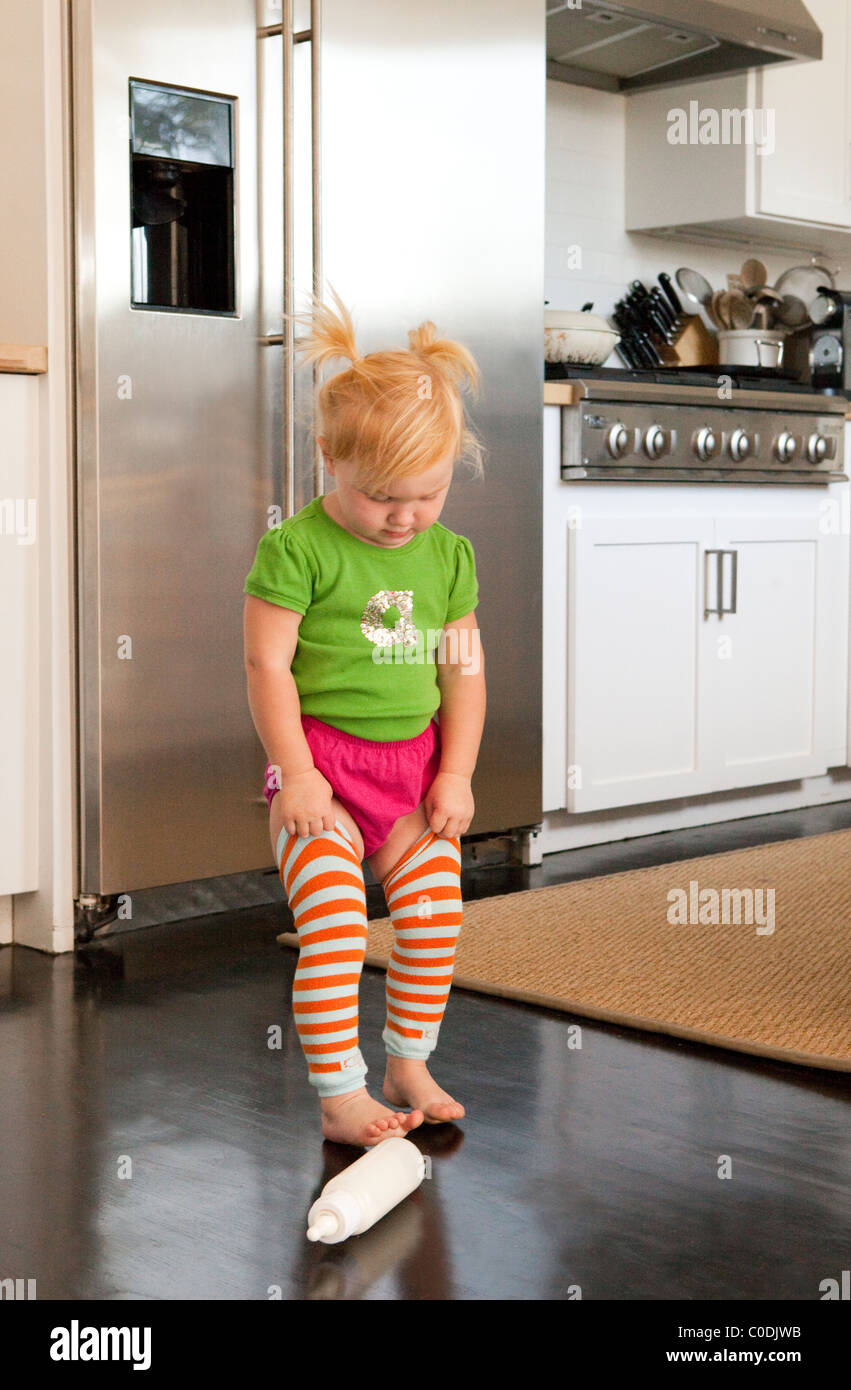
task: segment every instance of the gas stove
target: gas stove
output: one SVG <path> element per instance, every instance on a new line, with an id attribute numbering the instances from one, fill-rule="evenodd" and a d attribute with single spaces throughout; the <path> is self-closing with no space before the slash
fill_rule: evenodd
<path id="1" fill-rule="evenodd" d="M 562 477 L 567 479 L 827 485 L 831 480 L 843 480 L 845 399 L 811 392 L 793 377 L 741 368 L 624 370 L 547 364 L 546 379 L 571 382 L 573 402 L 562 410 Z"/>

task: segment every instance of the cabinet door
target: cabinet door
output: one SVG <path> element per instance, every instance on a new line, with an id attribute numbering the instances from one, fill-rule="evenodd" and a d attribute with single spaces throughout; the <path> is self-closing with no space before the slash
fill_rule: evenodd
<path id="1" fill-rule="evenodd" d="M 698 697 L 703 601 L 703 554 L 715 534 L 713 521 L 693 516 L 592 516 L 583 511 L 580 527 L 568 532 L 568 723 L 567 811 L 580 812 L 678 797 L 710 790 L 712 770 L 703 760 L 705 709 Z"/>
<path id="2" fill-rule="evenodd" d="M 757 785 L 824 773 L 831 740 L 831 691 L 843 673 L 837 667 L 831 622 L 835 610 L 833 544 L 821 532 L 815 503 L 797 516 L 724 518 L 717 521 L 716 546 L 737 553 L 735 612 L 705 619 L 711 633 L 701 687 L 712 716 L 707 731 L 713 742 L 711 756 L 718 772 L 712 790 Z M 723 606 L 731 606 L 732 561 L 725 559 Z"/>
<path id="3" fill-rule="evenodd" d="M 758 208 L 763 214 L 851 227 L 851 190 L 848 183 L 851 152 L 848 114 L 849 92 L 849 29 L 847 0 L 807 0 L 807 7 L 823 33 L 823 60 L 790 65 L 760 71 L 756 88 L 760 108 L 775 114 L 774 152 L 763 155 L 754 150 Z"/>
<path id="4" fill-rule="evenodd" d="M 3 450 L 0 456 L 0 692 L 0 897 L 35 891 L 39 885 L 38 842 L 39 818 L 38 790 L 39 696 L 39 541 L 47 529 L 40 508 L 39 459 L 40 379 L 37 375 L 0 374 L 0 421 L 3 433 Z M 0 924 L 0 943 L 4 940 Z"/>

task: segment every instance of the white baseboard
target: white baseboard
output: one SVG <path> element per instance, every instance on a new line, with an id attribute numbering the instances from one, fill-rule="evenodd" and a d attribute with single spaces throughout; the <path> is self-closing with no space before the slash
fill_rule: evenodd
<path id="1" fill-rule="evenodd" d="M 851 801 L 851 768 L 838 768 L 822 776 L 760 789 L 751 789 L 653 804 L 647 806 L 618 808 L 581 814 L 553 811 L 544 814 L 540 839 L 541 850 L 544 855 L 577 848 L 697 826 L 707 825 L 842 801 Z"/>

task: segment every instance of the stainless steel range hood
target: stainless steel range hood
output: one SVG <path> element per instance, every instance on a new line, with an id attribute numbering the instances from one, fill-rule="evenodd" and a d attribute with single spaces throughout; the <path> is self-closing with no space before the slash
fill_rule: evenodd
<path id="1" fill-rule="evenodd" d="M 635 0 L 630 4 L 611 4 L 601 0 L 547 0 L 547 77 L 614 91 L 626 92 L 710 78 L 789 60 L 819 60 L 822 56 L 822 34 L 801 0 L 676 0 Z"/>

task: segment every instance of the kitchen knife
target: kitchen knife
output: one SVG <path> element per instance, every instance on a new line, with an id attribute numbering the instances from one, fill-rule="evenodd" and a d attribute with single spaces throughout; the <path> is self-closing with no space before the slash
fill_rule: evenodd
<path id="1" fill-rule="evenodd" d="M 670 326 L 663 313 L 650 297 L 645 303 L 644 312 L 645 322 L 653 328 L 658 336 L 668 344 L 672 337 Z"/>
<path id="2" fill-rule="evenodd" d="M 657 367 L 662 365 L 663 361 L 649 335 L 645 332 L 637 332 L 635 335 L 635 340 L 640 351 L 648 367 Z"/>
<path id="3" fill-rule="evenodd" d="M 649 294 L 639 300 L 635 308 L 635 314 L 642 330 L 646 332 L 651 341 L 655 339 L 668 343 L 671 338 L 670 328 L 667 321 Z"/>
<path id="4" fill-rule="evenodd" d="M 681 317 L 683 313 L 683 307 L 675 290 L 670 276 L 666 273 L 662 271 L 657 277 L 673 310 L 678 317 Z"/>
<path id="5" fill-rule="evenodd" d="M 633 370 L 639 369 L 641 365 L 636 355 L 634 345 L 632 343 L 629 335 L 623 335 L 616 347 L 616 351 L 626 366 Z"/>
<path id="6" fill-rule="evenodd" d="M 667 325 L 670 330 L 674 330 L 677 325 L 677 319 L 671 306 L 667 301 L 658 287 L 654 286 L 651 291 L 650 297 L 656 309 Z"/>

